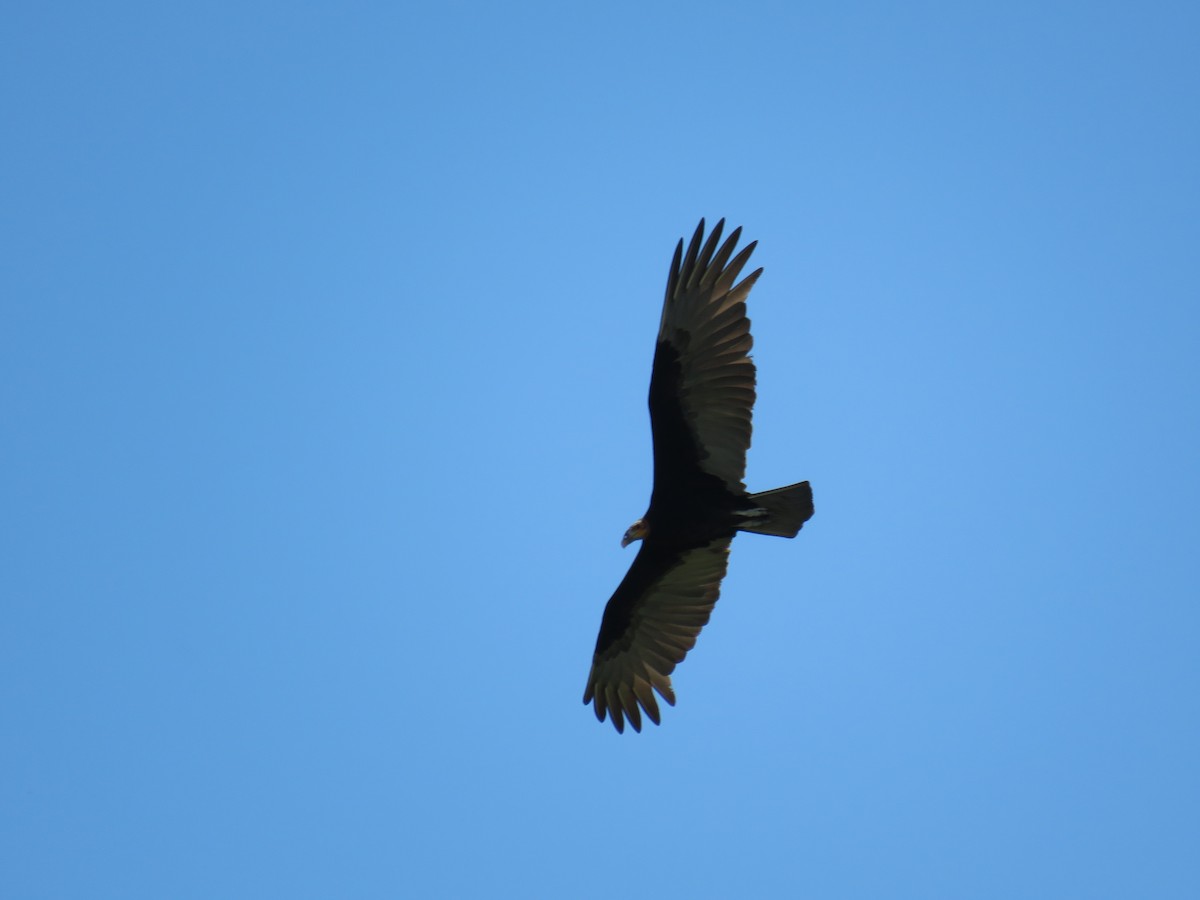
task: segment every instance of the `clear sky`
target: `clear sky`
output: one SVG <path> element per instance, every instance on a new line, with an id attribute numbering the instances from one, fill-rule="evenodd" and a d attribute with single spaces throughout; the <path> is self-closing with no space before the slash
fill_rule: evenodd
<path id="1" fill-rule="evenodd" d="M 15 898 L 468 897 L 1197 898 L 1200 882 L 1200 11 L 1194 3 L 344 3 L 72 4 L 8 4 L 0 54 L 0 617 L 0 896 Z M 703 217 L 743 225 L 765 270 L 750 300 L 760 387 L 747 479 L 754 490 L 811 479 L 817 514 L 795 541 L 739 536 L 714 618 L 674 678 L 679 701 L 659 727 L 619 736 L 580 702 L 603 606 L 634 555 L 618 541 L 648 501 L 651 470 L 646 395 L 655 328 L 673 244 Z"/>

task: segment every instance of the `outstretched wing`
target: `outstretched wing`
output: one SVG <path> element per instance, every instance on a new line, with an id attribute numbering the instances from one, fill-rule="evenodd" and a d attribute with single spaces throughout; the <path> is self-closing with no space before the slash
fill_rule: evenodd
<path id="1" fill-rule="evenodd" d="M 699 470 L 721 479 L 730 490 L 740 494 L 744 489 L 745 457 L 751 441 L 751 418 L 755 395 L 755 367 L 749 355 L 752 339 L 744 301 L 763 269 L 757 269 L 739 283 L 737 279 L 756 245 L 752 242 L 733 256 L 742 229 L 736 229 L 717 249 L 725 222 L 722 218 L 705 241 L 702 219 L 684 255 L 682 239 L 679 243 L 671 265 L 654 360 L 649 401 L 653 434 L 656 494 L 665 495 L 685 490 Z"/>
<path id="2" fill-rule="evenodd" d="M 636 731 L 641 731 L 641 710 L 657 725 L 661 721 L 655 691 L 671 706 L 676 702 L 669 675 L 693 647 L 718 598 L 721 581 L 725 575 L 731 538 L 727 536 L 691 550 L 675 551 L 662 548 L 651 536 L 644 541 L 631 567 L 606 607 L 583 700 L 585 704 L 593 701 L 597 718 L 602 721 L 610 713 L 615 728 L 622 733 L 626 716 Z"/>

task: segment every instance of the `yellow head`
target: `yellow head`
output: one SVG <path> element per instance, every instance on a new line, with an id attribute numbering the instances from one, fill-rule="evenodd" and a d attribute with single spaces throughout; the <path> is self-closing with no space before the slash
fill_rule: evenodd
<path id="1" fill-rule="evenodd" d="M 643 539 L 648 535 L 649 531 L 648 527 L 643 519 L 639 519 L 630 526 L 625 533 L 620 544 L 623 548 L 628 546 L 632 542 Z"/>

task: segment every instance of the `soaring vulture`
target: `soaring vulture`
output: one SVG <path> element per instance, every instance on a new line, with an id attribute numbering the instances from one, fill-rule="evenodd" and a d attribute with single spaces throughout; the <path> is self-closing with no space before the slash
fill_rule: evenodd
<path id="1" fill-rule="evenodd" d="M 623 732 L 626 718 L 640 732 L 643 712 L 657 725 L 661 721 L 655 691 L 671 706 L 676 702 L 669 675 L 693 647 L 718 598 L 732 540 L 738 530 L 793 538 L 815 511 L 808 482 L 750 495 L 743 484 L 755 393 L 755 367 L 749 355 L 752 343 L 745 301 L 762 268 L 735 284 L 756 245 L 752 242 L 733 256 L 742 229 L 738 228 L 721 244 L 723 219 L 704 240 L 705 222 L 701 220 L 685 254 L 680 240 L 671 264 L 653 364 L 649 395 L 654 464 L 653 488 L 648 511 L 626 531 L 621 545 L 643 541 L 631 567 L 605 608 L 583 701 L 592 704 L 599 721 L 610 715 L 618 732 Z"/>

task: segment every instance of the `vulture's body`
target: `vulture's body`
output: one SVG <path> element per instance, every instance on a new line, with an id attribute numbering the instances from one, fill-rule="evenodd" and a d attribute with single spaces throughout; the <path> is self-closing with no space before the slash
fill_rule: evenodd
<path id="1" fill-rule="evenodd" d="M 743 482 L 755 393 L 755 367 L 749 356 L 752 341 L 744 302 L 762 269 L 735 283 L 756 245 L 751 243 L 734 256 L 740 228 L 718 247 L 724 222 L 719 222 L 705 242 L 703 219 L 685 253 L 680 240 L 671 266 L 653 364 L 649 400 L 654 450 L 653 494 L 646 514 L 627 531 L 623 543 L 643 541 L 634 562 L 605 609 L 584 697 L 602 721 L 608 714 L 620 733 L 626 718 L 640 732 L 642 711 L 657 724 L 660 718 L 655 692 L 673 706 L 675 700 L 669 674 L 694 645 L 717 600 L 733 535 L 740 530 L 793 538 L 814 511 L 808 482 L 757 494 L 747 494 Z"/>

